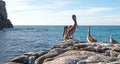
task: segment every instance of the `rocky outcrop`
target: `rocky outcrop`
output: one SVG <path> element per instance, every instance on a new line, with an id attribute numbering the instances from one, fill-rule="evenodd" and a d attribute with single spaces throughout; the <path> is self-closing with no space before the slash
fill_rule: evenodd
<path id="1" fill-rule="evenodd" d="M 2 30 L 4 28 L 13 28 L 13 26 L 9 19 L 8 18 L 7 14 L 6 7 L 5 8 L 6 4 L 5 1 L 1 0 L 0 1 L 0 30 Z"/>
<path id="2" fill-rule="evenodd" d="M 16 63 L 27 64 L 119 64 L 120 62 L 120 44 L 115 44 L 103 43 L 99 42 L 93 43 L 84 43 L 78 40 L 69 39 L 69 40 L 62 41 L 62 42 L 57 45 L 55 45 L 50 49 L 52 50 L 47 51 L 43 51 L 35 53 L 31 52 L 30 53 L 26 53 L 11 60 L 11 62 L 6 63 L 8 64 L 12 64 L 10 63 L 18 64 Z"/>

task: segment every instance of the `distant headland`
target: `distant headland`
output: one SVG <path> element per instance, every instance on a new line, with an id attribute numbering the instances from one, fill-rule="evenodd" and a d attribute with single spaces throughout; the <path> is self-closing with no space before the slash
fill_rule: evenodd
<path id="1" fill-rule="evenodd" d="M 13 28 L 13 24 L 11 22 L 8 18 L 6 7 L 6 5 L 5 1 L 1 0 L 0 1 L 0 30 L 4 29 L 5 28 Z"/>

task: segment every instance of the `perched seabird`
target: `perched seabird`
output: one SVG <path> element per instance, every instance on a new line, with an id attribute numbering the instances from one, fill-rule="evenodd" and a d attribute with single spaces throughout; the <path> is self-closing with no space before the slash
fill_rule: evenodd
<path id="1" fill-rule="evenodd" d="M 68 26 L 64 26 L 63 38 L 64 38 L 64 36 L 67 32 L 67 30 Z"/>
<path id="2" fill-rule="evenodd" d="M 110 36 L 110 43 L 113 44 L 119 44 L 119 42 L 118 42 L 112 38 L 111 34 Z"/>
<path id="3" fill-rule="evenodd" d="M 96 42 L 98 41 L 90 35 L 90 27 L 88 27 L 88 31 L 87 40 L 89 43 Z"/>
<path id="4" fill-rule="evenodd" d="M 73 35 L 76 29 L 77 25 L 76 16 L 74 15 L 72 15 L 72 18 L 74 22 L 74 25 L 69 26 L 65 26 L 64 28 L 63 37 L 64 39 L 68 39 L 72 38 Z"/>
<path id="5" fill-rule="evenodd" d="M 64 38 L 65 34 L 67 33 L 67 29 L 71 27 L 72 26 L 64 26 L 63 38 Z"/>

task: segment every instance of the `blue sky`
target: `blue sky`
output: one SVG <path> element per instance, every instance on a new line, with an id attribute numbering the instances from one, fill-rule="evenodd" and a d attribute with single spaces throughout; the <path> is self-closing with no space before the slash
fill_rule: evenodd
<path id="1" fill-rule="evenodd" d="M 77 17 L 77 21 L 79 25 L 120 25 L 120 0 L 3 0 L 6 1 L 7 6 L 6 4 L 8 14 L 8 18 L 11 20 L 14 25 L 69 25 L 73 24 L 72 18 L 71 18 L 74 13 Z"/>

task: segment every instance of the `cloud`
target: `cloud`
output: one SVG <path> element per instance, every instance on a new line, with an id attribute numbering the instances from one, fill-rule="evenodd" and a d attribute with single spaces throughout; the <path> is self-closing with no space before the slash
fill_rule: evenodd
<path id="1" fill-rule="evenodd" d="M 48 0 L 41 0 L 43 1 L 35 0 L 15 0 L 11 1 L 9 0 L 5 0 L 7 3 L 7 9 L 11 12 L 20 11 L 24 10 L 22 11 L 29 10 L 51 10 L 63 7 L 71 2 L 72 1 L 68 1 L 66 0 L 67 1 L 57 0 L 52 1 Z"/>
<path id="2" fill-rule="evenodd" d="M 92 8 L 90 9 L 86 9 L 82 10 L 84 9 L 80 10 L 71 10 L 56 12 L 47 11 L 39 10 L 34 10 L 21 12 L 14 14 L 16 13 L 12 14 L 12 15 L 11 19 L 15 19 L 13 20 L 14 24 L 25 24 L 29 25 L 34 24 L 36 25 L 37 23 L 37 25 L 42 24 L 47 24 L 51 25 L 56 24 L 54 25 L 59 24 L 63 24 L 67 25 L 68 23 L 68 25 L 73 23 L 71 19 L 71 15 L 74 14 L 76 14 L 78 19 L 78 21 L 80 21 L 80 22 L 77 23 L 80 23 L 81 25 L 81 21 L 82 21 L 85 21 L 83 18 L 83 20 L 82 19 L 83 17 L 81 16 L 86 16 L 86 18 L 85 19 L 87 19 L 88 14 L 89 15 L 91 15 L 102 12 L 109 10 L 111 9 L 107 8 L 109 9 L 105 8 L 104 9 L 100 8 L 101 9 L 97 8 L 100 10 L 94 9 L 96 8 Z M 85 24 L 84 22 L 83 24 Z"/>
<path id="3" fill-rule="evenodd" d="M 7 4 L 7 8 L 8 16 L 11 20 L 14 25 L 47 25 L 45 24 L 53 25 L 53 24 L 55 25 L 59 24 L 64 25 L 62 24 L 67 25 L 68 25 L 73 23 L 71 18 L 72 14 L 76 14 L 77 15 L 77 19 L 79 24 L 96 24 L 100 23 L 100 24 L 105 22 L 106 21 L 110 21 L 110 20 L 106 20 L 110 18 L 111 20 L 112 21 L 117 21 L 118 23 L 119 19 L 119 16 L 115 16 L 113 19 L 113 17 L 102 17 L 101 15 L 101 17 L 96 14 L 102 13 L 108 11 L 114 10 L 114 8 L 98 7 L 91 7 L 84 9 L 86 8 L 82 9 L 78 8 L 72 9 L 67 9 L 67 6 L 72 6 L 70 5 L 74 2 L 71 0 L 64 0 L 66 1 L 60 0 L 56 0 L 52 1 L 48 0 L 42 0 L 42 2 L 38 0 L 5 0 Z M 104 18 L 104 22 L 102 22 L 102 21 Z M 99 20 L 99 22 L 95 22 L 97 21 Z M 95 17 L 93 16 L 96 15 Z M 73 7 L 75 7 L 74 5 Z"/>
<path id="4" fill-rule="evenodd" d="M 108 16 L 102 16 L 96 17 L 92 20 L 96 20 L 97 23 L 100 24 L 98 23 L 108 25 L 110 24 L 111 25 L 116 25 L 114 24 L 119 25 L 120 23 L 120 15 L 110 15 Z"/>
<path id="5" fill-rule="evenodd" d="M 90 15 L 102 12 L 112 10 L 114 8 L 90 8 L 86 9 L 82 9 L 72 10 L 67 10 L 59 12 L 58 14 L 67 15 L 76 14 L 81 16 L 86 15 Z"/>
<path id="6" fill-rule="evenodd" d="M 80 21 L 80 23 L 78 24 L 83 25 L 119 25 L 120 23 L 120 16 L 116 14 L 117 15 L 111 15 L 113 14 L 109 15 L 99 16 L 95 16 L 89 17 L 91 16 L 85 17 L 83 17 L 77 21 Z"/>

